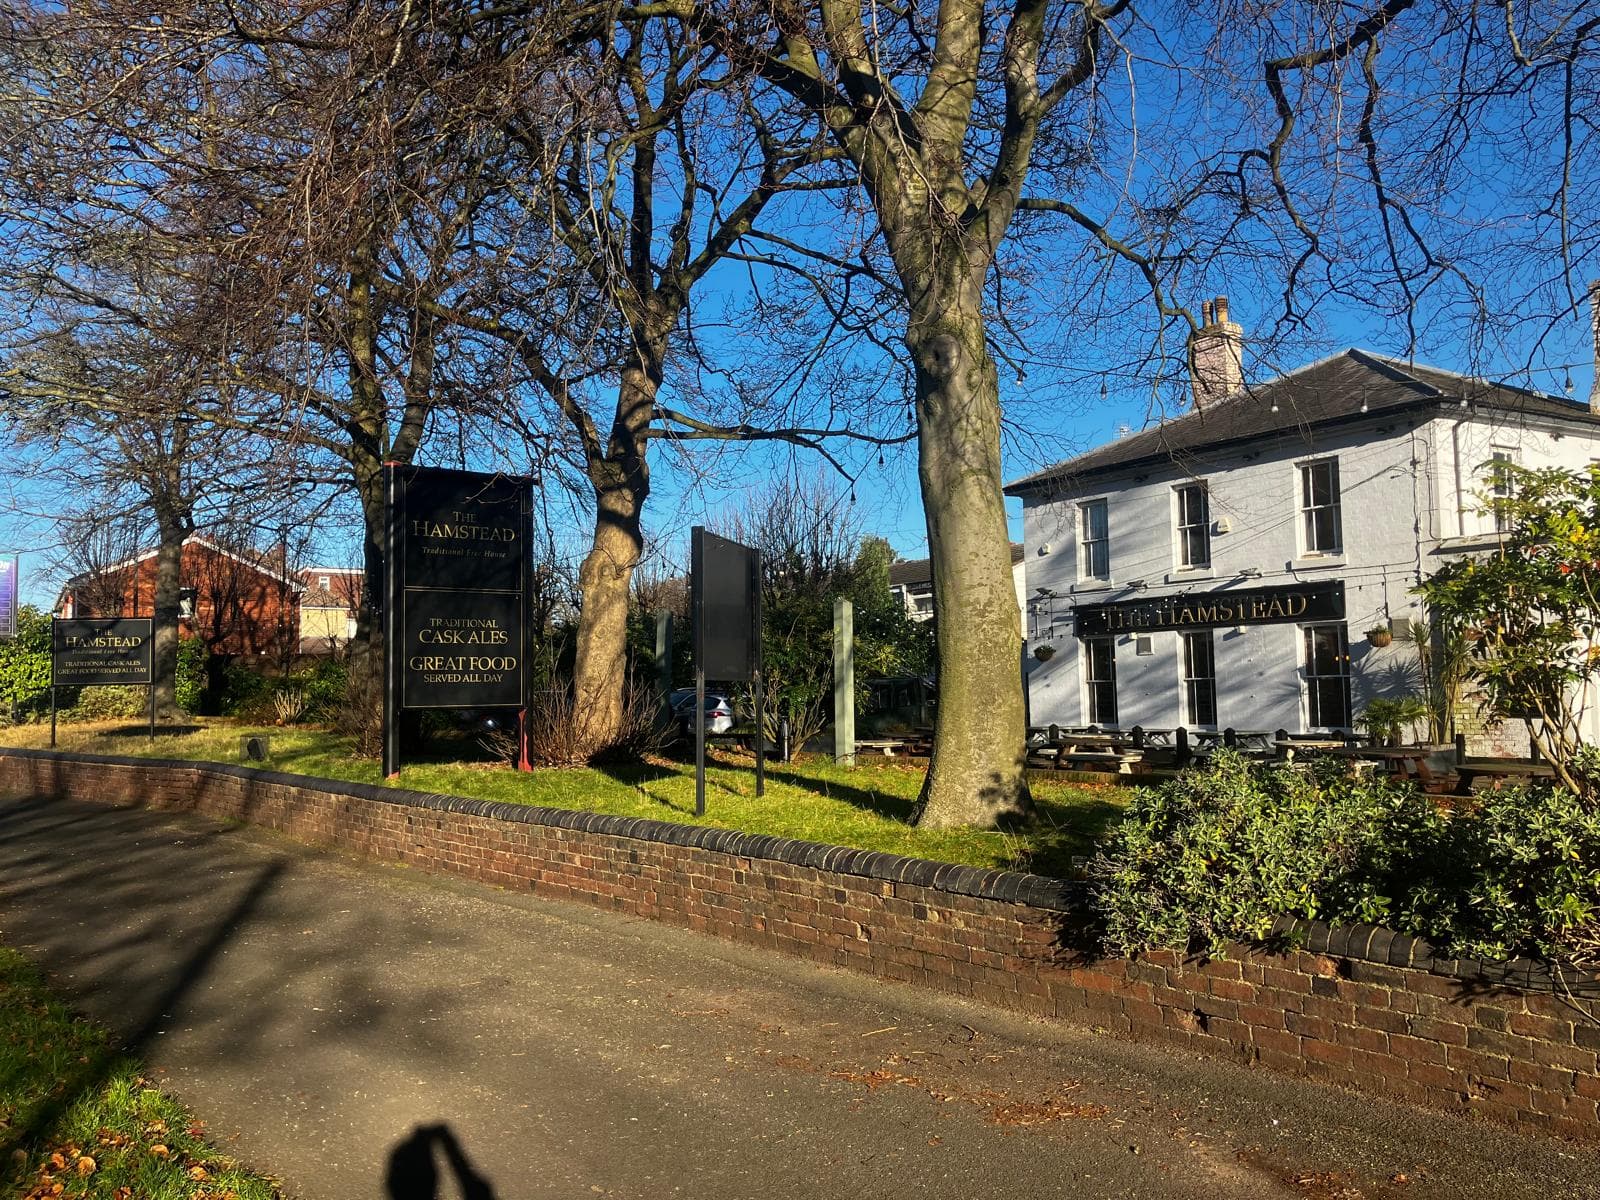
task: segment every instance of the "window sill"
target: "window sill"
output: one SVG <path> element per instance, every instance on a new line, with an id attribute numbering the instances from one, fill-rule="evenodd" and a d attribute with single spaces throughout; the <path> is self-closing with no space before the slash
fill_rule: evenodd
<path id="1" fill-rule="evenodd" d="M 1165 575 L 1164 582 L 1169 585 L 1182 585 L 1188 583 L 1210 581 L 1216 579 L 1216 573 L 1213 567 L 1181 568 L 1175 569 Z"/>
<path id="2" fill-rule="evenodd" d="M 1493 550 L 1501 548 L 1505 542 L 1506 535 L 1493 532 L 1485 532 L 1441 539 L 1436 548 L 1434 553 L 1460 553 Z"/>
<path id="3" fill-rule="evenodd" d="M 1107 592 L 1115 589 L 1118 585 L 1110 580 L 1103 580 L 1095 579 L 1081 581 L 1072 585 L 1069 590 L 1073 594 Z"/>
<path id="4" fill-rule="evenodd" d="M 1292 560 L 1288 565 L 1289 569 L 1299 572 L 1338 569 L 1344 568 L 1347 564 L 1345 555 L 1342 553 L 1334 554 L 1305 555 Z"/>

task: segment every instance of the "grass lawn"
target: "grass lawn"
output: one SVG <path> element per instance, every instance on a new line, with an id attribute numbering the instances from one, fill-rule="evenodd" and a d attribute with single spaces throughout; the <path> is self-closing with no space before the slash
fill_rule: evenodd
<path id="1" fill-rule="evenodd" d="M 1036 816 L 1028 827 L 1012 832 L 922 831 L 907 823 L 924 778 L 921 765 L 870 759 L 852 769 L 812 756 L 789 764 L 769 764 L 766 796 L 755 797 L 753 759 L 717 751 L 707 769 L 706 817 L 694 816 L 694 766 L 667 757 L 608 767 L 545 769 L 523 774 L 487 760 L 471 738 L 432 740 L 401 772 L 399 787 L 499 801 L 690 823 L 888 852 L 982 867 L 1002 867 L 1052 875 L 1070 874 L 1072 857 L 1087 854 L 1121 812 L 1129 794 L 1118 785 L 1035 783 Z M 270 733 L 273 770 L 380 784 L 379 763 L 354 756 L 348 743 L 333 733 L 309 728 L 267 729 L 223 721 L 201 721 L 189 732 L 163 734 L 152 744 L 140 727 L 121 722 L 60 726 L 60 749 L 238 763 L 238 739 L 243 733 Z M 0 731 L 0 744 L 38 748 L 49 745 L 47 726 L 20 726 Z"/>
<path id="2" fill-rule="evenodd" d="M 204 1142 L 202 1129 L 192 1116 L 143 1077 L 137 1063 L 111 1050 L 104 1030 L 72 1015 L 48 994 L 34 971 L 17 952 L 0 947 L 0 1193 L 33 1200 L 55 1197 L 102 1200 L 272 1200 L 280 1194 L 270 1181 L 239 1168 Z"/>

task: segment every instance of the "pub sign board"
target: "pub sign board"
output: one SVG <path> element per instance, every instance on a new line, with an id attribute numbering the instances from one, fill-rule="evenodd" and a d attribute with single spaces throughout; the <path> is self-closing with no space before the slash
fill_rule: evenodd
<path id="1" fill-rule="evenodd" d="M 751 681 L 760 669 L 760 551 L 715 535 L 698 526 L 691 529 L 691 596 L 695 663 L 706 679 L 722 682 Z"/>
<path id="2" fill-rule="evenodd" d="M 532 487 L 525 477 L 390 464 L 387 468 L 390 535 L 385 643 L 392 683 L 398 684 L 398 706 L 409 709 L 438 708 L 522 707 L 525 698 L 524 677 Z"/>
<path id="3" fill-rule="evenodd" d="M 1339 621 L 1345 619 L 1345 594 L 1343 580 L 1323 583 L 1201 593 L 1187 593 L 1122 603 L 1077 606 L 1074 610 L 1075 633 L 1078 638 L 1150 631 L 1198 629 L 1226 626 Z"/>
<path id="4" fill-rule="evenodd" d="M 52 618 L 52 687 L 115 685 L 149 686 L 153 681 L 153 618 Z"/>

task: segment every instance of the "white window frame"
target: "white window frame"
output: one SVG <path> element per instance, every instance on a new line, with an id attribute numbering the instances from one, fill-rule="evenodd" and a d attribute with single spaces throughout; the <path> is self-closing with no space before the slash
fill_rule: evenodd
<path id="1" fill-rule="evenodd" d="M 1118 701 L 1116 677 L 1116 640 L 1114 636 L 1094 636 L 1081 639 L 1081 660 L 1083 665 L 1084 699 L 1084 712 L 1087 724 L 1116 726 L 1118 722 Z M 1109 669 L 1108 678 L 1101 679 L 1095 675 L 1095 646 L 1104 646 L 1106 654 L 1105 662 Z M 1110 714 L 1109 719 L 1099 710 L 1096 688 L 1109 686 Z"/>
<path id="2" fill-rule="evenodd" d="M 1305 687 L 1305 702 L 1306 724 L 1308 729 L 1352 729 L 1353 711 L 1351 658 L 1349 651 L 1348 624 L 1341 622 L 1319 622 L 1298 627 L 1301 640 L 1301 666 Z M 1321 706 L 1317 696 L 1317 683 L 1324 680 L 1338 679 L 1343 681 L 1343 702 L 1345 723 L 1337 724 L 1316 720 L 1326 714 L 1319 711 Z M 1314 672 L 1313 639 L 1317 631 L 1333 630 L 1338 639 L 1337 663 L 1342 669 L 1333 674 L 1318 674 Z"/>
<path id="3" fill-rule="evenodd" d="M 1217 682 L 1214 629 L 1179 631 L 1178 664 L 1183 723 L 1187 727 L 1218 728 L 1217 697 Z M 1208 675 L 1194 674 L 1195 663 L 1190 654 L 1191 639 L 1205 639 Z M 1209 721 L 1201 720 L 1195 702 L 1198 690 L 1203 684 L 1209 692 L 1211 717 Z"/>
<path id="4" fill-rule="evenodd" d="M 1173 517 L 1175 566 L 1181 570 L 1205 570 L 1212 567 L 1211 528 L 1208 484 L 1204 481 L 1192 481 L 1173 487 Z M 1185 496 L 1198 495 L 1200 504 L 1199 520 L 1193 519 L 1195 514 L 1188 514 L 1190 520 L 1185 522 Z M 1198 537 L 1202 552 L 1201 557 L 1190 560 L 1190 535 Z"/>
<path id="5" fill-rule="evenodd" d="M 1299 519 L 1302 556 L 1340 556 L 1344 550 L 1342 531 L 1342 492 L 1338 456 L 1328 456 L 1297 463 L 1297 502 Z M 1315 504 L 1311 502 L 1311 490 L 1312 472 L 1323 468 L 1331 471 L 1331 498 L 1327 504 Z M 1330 510 L 1332 515 L 1332 545 L 1315 545 L 1316 514 Z"/>
<path id="6" fill-rule="evenodd" d="M 1111 578 L 1109 509 L 1109 498 L 1101 497 L 1080 502 L 1078 506 L 1078 563 L 1080 580 L 1109 582 Z M 1103 514 L 1103 534 L 1098 538 L 1090 538 L 1090 513 L 1095 510 Z M 1097 546 L 1100 550 L 1104 568 L 1100 571 L 1093 570 L 1094 550 Z"/>
<path id="7" fill-rule="evenodd" d="M 1491 510 L 1489 515 L 1494 533 L 1502 534 L 1510 531 L 1511 521 L 1509 513 L 1503 503 L 1513 496 L 1512 482 L 1509 473 L 1500 471 L 1500 465 L 1517 466 L 1517 456 L 1515 447 L 1500 445 L 1492 445 L 1489 463 L 1489 487 L 1491 498 Z"/>

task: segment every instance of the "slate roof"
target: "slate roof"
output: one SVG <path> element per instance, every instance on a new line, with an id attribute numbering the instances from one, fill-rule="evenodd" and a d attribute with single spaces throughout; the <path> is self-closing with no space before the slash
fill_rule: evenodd
<path id="1" fill-rule="evenodd" d="M 1203 462 L 1206 451 L 1259 439 L 1276 438 L 1312 447 L 1318 429 L 1387 414 L 1433 409 L 1459 409 L 1461 402 L 1517 414 L 1600 424 L 1584 403 L 1403 361 L 1352 348 L 1258 386 L 1246 386 L 1224 400 L 1120 439 L 1007 484 L 1005 493 L 1017 496 L 1048 494 L 1073 480 L 1164 461 Z"/>
<path id="2" fill-rule="evenodd" d="M 889 582 L 891 586 L 910 586 L 922 583 L 932 583 L 931 559 L 925 559 L 892 563 L 889 568 Z M 1019 543 L 1010 543 L 1011 561 L 1014 565 L 1022 560 L 1025 548 Z"/>
<path id="3" fill-rule="evenodd" d="M 318 608 L 350 610 L 356 607 L 355 601 L 360 595 L 364 574 L 355 568 L 327 568 L 303 568 L 301 574 L 305 589 L 302 598 L 302 608 Z M 319 576 L 330 576 L 330 583 L 334 583 L 334 577 L 360 576 L 353 584 L 346 580 L 341 580 L 338 585 L 343 589 L 343 595 L 328 588 L 323 588 L 318 581 Z"/>

